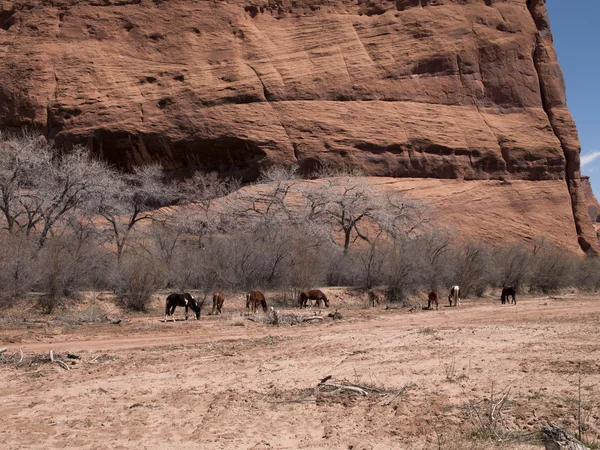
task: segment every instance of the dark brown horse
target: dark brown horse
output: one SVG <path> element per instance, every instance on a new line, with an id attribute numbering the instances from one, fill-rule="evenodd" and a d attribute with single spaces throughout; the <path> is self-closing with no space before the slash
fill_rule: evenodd
<path id="1" fill-rule="evenodd" d="M 384 298 L 384 294 L 382 292 L 375 290 L 369 290 L 368 292 L 369 304 L 372 307 L 379 306 L 381 302 L 382 303 Z"/>
<path id="2" fill-rule="evenodd" d="M 202 304 L 203 306 L 203 300 L 201 301 L 196 300 L 191 294 L 187 293 L 173 293 L 168 296 L 166 300 L 165 317 L 165 322 L 170 315 L 173 321 L 175 320 L 173 316 L 175 310 L 177 306 L 185 307 L 185 320 L 189 319 L 188 318 L 188 308 L 190 308 L 194 311 L 196 320 L 200 319 Z"/>
<path id="3" fill-rule="evenodd" d="M 259 305 L 261 305 L 264 312 L 268 311 L 267 310 L 267 303 L 263 294 L 259 291 L 249 291 L 246 296 L 246 307 L 249 313 L 251 308 L 253 313 L 255 313 Z"/>
<path id="4" fill-rule="evenodd" d="M 325 307 L 329 307 L 329 301 L 324 293 L 320 290 L 304 290 L 300 292 L 298 299 L 298 304 L 300 308 L 306 307 L 308 302 L 311 301 L 310 306 L 312 306 L 312 300 L 315 300 L 316 307 L 320 307 L 321 301 L 323 301 Z"/>
<path id="5" fill-rule="evenodd" d="M 504 287 L 502 290 L 501 296 L 501 300 L 502 304 L 506 303 L 510 304 L 509 297 L 512 297 L 512 304 L 516 304 L 516 288 L 512 286 L 508 286 L 510 287 Z"/>
<path id="6" fill-rule="evenodd" d="M 220 292 L 215 292 L 213 295 L 213 302 L 212 315 L 218 314 L 222 314 L 222 307 L 225 299 L 224 295 Z"/>
<path id="7" fill-rule="evenodd" d="M 433 309 L 433 305 L 435 304 L 435 309 L 438 310 L 439 304 L 439 294 L 437 290 L 433 290 L 429 293 L 428 298 L 428 309 L 431 310 Z"/>

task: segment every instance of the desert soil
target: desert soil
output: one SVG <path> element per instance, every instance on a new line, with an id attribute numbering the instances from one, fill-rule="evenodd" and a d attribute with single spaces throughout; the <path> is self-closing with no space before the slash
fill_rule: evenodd
<path id="1" fill-rule="evenodd" d="M 62 448 L 103 449 L 430 449 L 541 448 L 536 433 L 547 420 L 576 431 L 579 402 L 588 441 L 598 441 L 600 382 L 600 297 L 571 294 L 519 298 L 518 306 L 503 306 L 496 299 L 467 300 L 458 308 L 441 307 L 439 311 L 408 311 L 404 309 L 365 308 L 361 298 L 341 293 L 333 298 L 344 319 L 277 327 L 244 319 L 242 295 L 226 301 L 223 316 L 203 316 L 201 321 L 164 322 L 158 301 L 151 315 L 123 315 L 122 323 L 81 323 L 64 313 L 47 318 L 27 312 L 0 315 L 0 346 L 9 348 L 0 359 L 0 447 L 8 449 L 49 449 Z M 507 392 L 496 429 L 480 425 L 486 420 L 486 401 L 494 390 L 494 402 L 499 402 Z M 369 395 L 317 386 L 320 380 L 331 375 L 327 383 L 363 386 Z M 100 302 L 79 307 L 77 318 L 98 314 Z M 46 361 L 49 350 L 67 363 L 70 370 Z M 314 314 L 291 309 L 280 309 L 281 314 Z M 17 365 L 21 348 L 24 360 Z M 82 359 L 68 358 L 68 351 Z"/>

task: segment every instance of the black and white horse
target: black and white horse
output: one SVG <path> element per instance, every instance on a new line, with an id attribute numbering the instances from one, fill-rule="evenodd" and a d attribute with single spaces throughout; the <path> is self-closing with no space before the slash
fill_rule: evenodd
<path id="1" fill-rule="evenodd" d="M 165 317 L 165 321 L 167 321 L 169 316 L 171 317 L 173 321 L 175 320 L 173 316 L 175 310 L 177 306 L 185 307 L 185 320 L 189 319 L 188 318 L 188 308 L 190 308 L 194 311 L 196 320 L 200 319 L 202 304 L 203 306 L 203 301 L 199 301 L 194 298 L 191 294 L 187 293 L 173 293 L 168 296 L 166 300 Z"/>
<path id="2" fill-rule="evenodd" d="M 450 292 L 448 296 L 448 301 L 449 299 L 450 306 L 454 306 L 456 307 L 460 306 L 460 297 L 461 293 L 460 288 L 459 286 L 453 286 L 450 290 Z"/>

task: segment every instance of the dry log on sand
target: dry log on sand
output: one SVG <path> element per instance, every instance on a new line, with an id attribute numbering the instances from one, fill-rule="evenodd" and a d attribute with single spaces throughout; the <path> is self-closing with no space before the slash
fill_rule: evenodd
<path id="1" fill-rule="evenodd" d="M 365 396 L 369 395 L 368 394 L 368 392 L 361 388 L 356 386 L 347 385 L 343 385 L 330 383 L 319 383 L 318 387 L 330 387 L 341 390 L 345 390 L 355 392 Z"/>
<path id="2" fill-rule="evenodd" d="M 589 448 L 584 445 L 569 433 L 553 424 L 550 423 L 542 427 L 542 435 L 546 450 L 589 450 Z"/>
<path id="3" fill-rule="evenodd" d="M 66 370 L 69 371 L 70 369 L 68 365 L 62 361 L 54 358 L 54 355 L 52 350 L 50 350 L 49 353 L 49 358 L 52 363 L 55 363 L 59 365 Z"/>
<path id="4" fill-rule="evenodd" d="M 322 321 L 323 319 L 323 317 L 321 316 L 311 316 L 309 317 L 304 317 L 302 320 L 302 322 L 318 321 Z"/>

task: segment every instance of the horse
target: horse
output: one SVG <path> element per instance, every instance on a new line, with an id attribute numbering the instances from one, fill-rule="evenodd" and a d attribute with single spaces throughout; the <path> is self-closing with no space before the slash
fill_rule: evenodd
<path id="1" fill-rule="evenodd" d="M 512 304 L 516 304 L 516 288 L 512 286 L 508 286 L 510 287 L 504 287 L 502 290 L 501 296 L 501 300 L 502 304 L 506 303 L 510 304 L 509 297 L 512 297 Z"/>
<path id="2" fill-rule="evenodd" d="M 456 307 L 460 306 L 460 296 L 461 292 L 459 286 L 453 286 L 450 290 L 450 292 L 448 296 L 448 301 L 449 299 L 450 306 L 456 306 Z"/>
<path id="3" fill-rule="evenodd" d="M 433 305 L 435 304 L 435 309 L 438 310 L 439 304 L 439 294 L 437 290 L 433 290 L 429 293 L 428 298 L 428 309 L 431 310 L 433 309 Z"/>
<path id="4" fill-rule="evenodd" d="M 249 313 L 251 307 L 254 314 L 260 303 L 264 312 L 268 311 L 267 310 L 267 303 L 263 294 L 259 291 L 249 291 L 246 295 L 246 307 Z"/>
<path id="5" fill-rule="evenodd" d="M 174 312 L 177 306 L 185 307 L 185 320 L 188 320 L 188 308 L 190 308 L 194 311 L 196 320 L 200 319 L 202 305 L 204 300 L 200 301 L 196 300 L 190 293 L 171 293 L 166 299 L 165 318 L 166 322 L 170 316 L 174 322 Z"/>
<path id="6" fill-rule="evenodd" d="M 304 290 L 300 292 L 298 299 L 298 304 L 300 308 L 307 306 L 308 301 L 311 301 L 311 307 L 312 305 L 312 300 L 315 300 L 317 308 L 318 306 L 319 308 L 322 300 L 325 307 L 329 307 L 329 301 L 324 293 L 320 290 Z"/>
<path id="7" fill-rule="evenodd" d="M 215 292 L 213 295 L 213 302 L 212 315 L 218 314 L 222 314 L 222 307 L 225 299 L 224 295 L 220 292 Z"/>
<path id="8" fill-rule="evenodd" d="M 384 295 L 382 292 L 375 290 L 369 290 L 368 292 L 369 304 L 372 307 L 379 306 L 381 302 L 383 302 Z"/>

